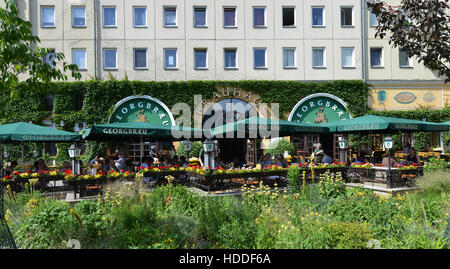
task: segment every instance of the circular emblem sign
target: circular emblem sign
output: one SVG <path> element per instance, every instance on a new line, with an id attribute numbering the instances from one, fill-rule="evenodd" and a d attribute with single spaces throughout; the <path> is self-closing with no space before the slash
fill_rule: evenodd
<path id="1" fill-rule="evenodd" d="M 109 119 L 109 123 L 120 123 L 143 122 L 147 122 L 155 124 L 159 124 L 171 126 L 175 124 L 175 121 L 172 114 L 166 105 L 159 100 L 155 98 L 148 96 L 130 96 L 120 101 L 115 105 L 114 110 Z"/>
<path id="2" fill-rule="evenodd" d="M 289 121 L 304 123 L 310 123 L 321 124 L 341 120 L 349 119 L 351 116 L 346 110 L 346 103 L 339 98 L 333 95 L 322 93 L 311 95 L 301 100 L 294 108 L 291 112 L 289 117 Z"/>

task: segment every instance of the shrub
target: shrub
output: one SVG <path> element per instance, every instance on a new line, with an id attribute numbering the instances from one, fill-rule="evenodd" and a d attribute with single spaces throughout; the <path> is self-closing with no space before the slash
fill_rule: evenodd
<path id="1" fill-rule="evenodd" d="M 328 225 L 327 229 L 330 235 L 331 240 L 331 244 L 333 248 L 344 249 L 360 249 L 367 248 L 367 242 L 374 237 L 370 229 L 370 225 L 366 223 L 339 222 L 333 222 Z"/>
<path id="2" fill-rule="evenodd" d="M 332 174 L 328 171 L 326 172 L 320 176 L 319 186 L 320 190 L 319 193 L 322 197 L 329 198 L 335 198 L 340 196 L 345 195 L 346 190 L 345 187 L 345 183 L 342 178 L 341 173 Z"/>
<path id="3" fill-rule="evenodd" d="M 294 144 L 284 139 L 283 139 L 272 142 L 269 146 L 269 150 L 268 148 L 264 153 L 270 153 L 272 156 L 277 155 L 282 155 L 286 152 L 284 151 L 288 151 L 290 155 L 295 155 L 295 149 Z"/>

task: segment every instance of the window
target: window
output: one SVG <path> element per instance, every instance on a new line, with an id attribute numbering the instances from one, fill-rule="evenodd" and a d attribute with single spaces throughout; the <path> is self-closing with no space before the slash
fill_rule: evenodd
<path id="1" fill-rule="evenodd" d="M 117 49 L 104 49 L 104 69 L 116 69 L 117 67 Z"/>
<path id="2" fill-rule="evenodd" d="M 144 49 L 138 48 L 140 49 L 135 48 L 137 49 L 134 49 L 134 68 L 137 69 L 147 69 L 147 49 L 143 48 Z"/>
<path id="3" fill-rule="evenodd" d="M 354 48 L 352 47 L 348 48 L 345 47 L 341 48 L 341 63 L 343 68 L 350 68 L 355 67 L 354 56 Z"/>
<path id="4" fill-rule="evenodd" d="M 312 26 L 315 27 L 325 26 L 324 19 L 324 7 L 312 7 Z"/>
<path id="5" fill-rule="evenodd" d="M 265 7 L 254 7 L 253 10 L 253 26 L 256 27 L 264 27 L 266 26 L 265 21 Z"/>
<path id="6" fill-rule="evenodd" d="M 312 51 L 312 60 L 313 68 L 324 68 L 325 66 L 325 48 L 313 48 Z"/>
<path id="7" fill-rule="evenodd" d="M 72 63 L 76 65 L 77 65 L 79 70 L 84 70 L 87 68 L 86 57 L 86 49 L 73 49 L 72 52 Z"/>
<path id="8" fill-rule="evenodd" d="M 236 8 L 234 7 L 228 7 L 224 8 L 224 27 L 236 27 Z"/>
<path id="9" fill-rule="evenodd" d="M 378 19 L 377 17 L 373 12 L 369 11 L 370 12 L 369 15 L 369 24 L 371 27 L 375 27 L 378 26 Z"/>
<path id="10" fill-rule="evenodd" d="M 383 65 L 382 52 L 382 48 L 370 48 L 370 55 L 371 67 L 382 67 Z"/>
<path id="11" fill-rule="evenodd" d="M 353 26 L 353 7 L 341 7 L 341 26 Z"/>
<path id="12" fill-rule="evenodd" d="M 264 48 L 254 48 L 254 68 L 266 68 L 266 49 Z"/>
<path id="13" fill-rule="evenodd" d="M 46 7 L 41 7 L 41 26 L 44 27 L 55 27 L 55 8 L 52 6 L 44 6 Z"/>
<path id="14" fill-rule="evenodd" d="M 84 6 L 76 6 L 72 7 L 72 26 L 75 27 L 85 27 L 86 25 L 86 11 Z"/>
<path id="15" fill-rule="evenodd" d="M 164 26 L 167 27 L 176 27 L 177 25 L 177 17 L 176 19 L 177 14 L 176 7 L 164 7 Z"/>
<path id="16" fill-rule="evenodd" d="M 206 27 L 206 7 L 194 7 L 194 27 Z"/>
<path id="17" fill-rule="evenodd" d="M 237 49 L 233 48 L 227 48 L 229 49 L 224 49 L 224 65 L 225 69 L 230 69 L 237 68 L 237 59 L 236 61 L 237 55 Z"/>
<path id="18" fill-rule="evenodd" d="M 295 7 L 283 7 L 282 9 L 283 23 L 283 27 L 294 27 L 295 25 Z"/>
<path id="19" fill-rule="evenodd" d="M 195 69 L 207 69 L 207 49 L 194 49 L 194 65 Z"/>
<path id="20" fill-rule="evenodd" d="M 176 69 L 177 67 L 177 49 L 164 49 L 164 68 L 167 69 Z"/>
<path id="21" fill-rule="evenodd" d="M 147 25 L 147 8 L 145 7 L 133 7 L 134 25 L 132 26 L 137 27 L 146 27 Z"/>
<path id="22" fill-rule="evenodd" d="M 44 62 L 49 64 L 53 69 L 54 67 L 53 61 L 56 61 L 55 57 L 56 53 L 55 54 L 55 49 L 50 49 L 50 52 L 46 54 L 43 58 L 43 60 Z"/>
<path id="23" fill-rule="evenodd" d="M 103 7 L 103 26 L 106 27 L 115 27 L 116 25 L 116 7 Z"/>
<path id="24" fill-rule="evenodd" d="M 407 54 L 405 50 L 399 49 L 399 61 L 400 67 L 412 67 L 412 60 Z"/>
<path id="25" fill-rule="evenodd" d="M 296 49 L 294 48 L 283 48 L 283 67 L 286 68 L 295 68 L 295 55 Z"/>

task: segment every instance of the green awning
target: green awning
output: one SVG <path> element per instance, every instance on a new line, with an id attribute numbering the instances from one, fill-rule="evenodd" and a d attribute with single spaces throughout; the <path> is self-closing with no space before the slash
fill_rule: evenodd
<path id="1" fill-rule="evenodd" d="M 289 136 L 310 133 L 328 133 L 328 127 L 311 124 L 293 122 L 291 121 L 269 119 L 265 118 L 253 117 L 216 127 L 211 130 L 212 135 L 217 138 L 271 138 Z"/>
<path id="2" fill-rule="evenodd" d="M 70 142 L 79 141 L 82 135 L 47 127 L 37 125 L 23 122 L 18 122 L 16 123 L 4 124 L 0 125 L 0 143 L 27 142 Z"/>
<path id="3" fill-rule="evenodd" d="M 371 133 L 381 132 L 386 133 L 391 131 L 412 132 L 421 132 L 444 131 L 448 130 L 448 127 L 439 123 L 429 122 L 399 118 L 387 117 L 372 115 L 368 115 L 345 120 L 321 124 L 330 128 L 330 132 L 340 133 L 351 132 L 373 132 Z"/>
<path id="4" fill-rule="evenodd" d="M 141 122 L 134 122 L 130 123 L 122 123 L 100 124 L 93 125 L 92 127 L 85 129 L 80 132 L 84 140 L 105 141 L 121 141 L 125 142 L 130 141 L 138 141 L 142 138 L 148 141 L 171 141 L 184 140 L 188 138 L 191 140 L 200 140 L 204 138 L 204 130 L 200 129 L 177 126 L 170 126 Z"/>

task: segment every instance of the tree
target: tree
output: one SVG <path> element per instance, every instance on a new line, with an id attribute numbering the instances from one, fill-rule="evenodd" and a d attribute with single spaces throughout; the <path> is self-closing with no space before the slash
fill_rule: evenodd
<path id="1" fill-rule="evenodd" d="M 389 43 L 404 50 L 408 57 L 416 57 L 427 68 L 438 73 L 438 75 L 444 78 L 446 83 L 450 81 L 450 33 L 449 28 L 450 18 L 448 14 L 450 5 L 448 4 L 448 0 L 402 0 L 399 6 L 391 6 L 380 0 L 368 0 L 368 8 L 377 16 L 378 22 L 375 37 L 383 38 L 389 36 Z"/>
<path id="2" fill-rule="evenodd" d="M 32 31 L 32 24 L 19 17 L 18 9 L 14 0 L 4 0 L 5 4 L 5 8 L 0 8 L 0 92 L 3 96 L 6 92 L 12 94 L 19 84 L 23 85 L 27 90 L 44 91 L 49 82 L 56 80 L 67 80 L 66 72 L 71 72 L 71 76 L 78 80 L 81 76 L 76 65 L 64 63 L 64 53 L 56 53 L 52 59 L 52 65 L 44 61 L 44 57 L 50 53 L 50 49 L 41 48 L 36 45 L 41 42 L 37 36 L 33 36 Z M 62 67 L 61 71 L 58 66 Z"/>

